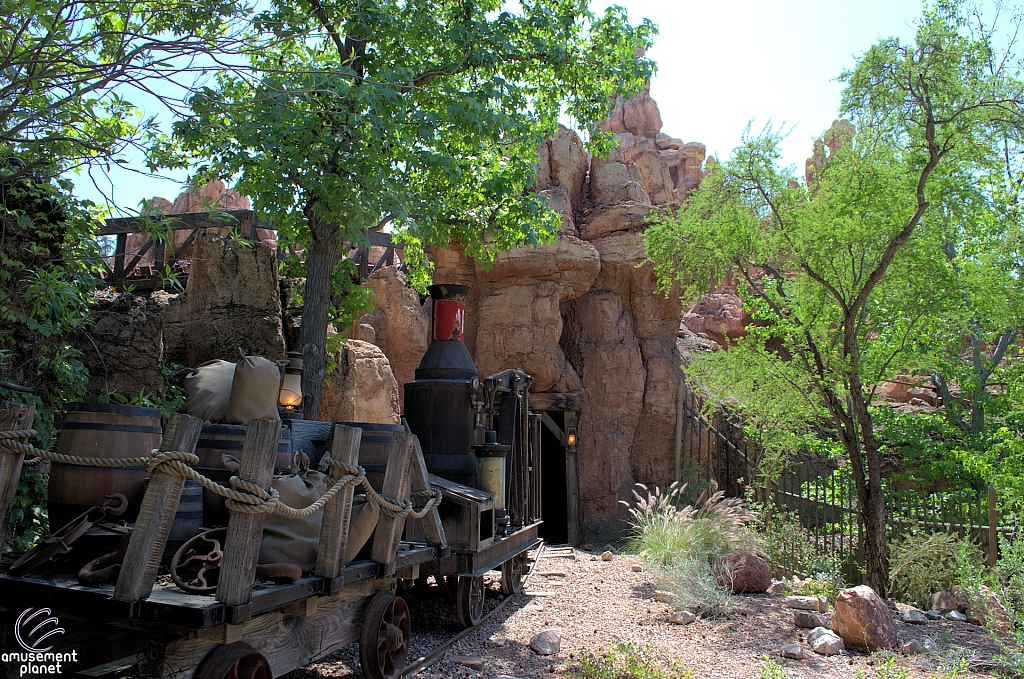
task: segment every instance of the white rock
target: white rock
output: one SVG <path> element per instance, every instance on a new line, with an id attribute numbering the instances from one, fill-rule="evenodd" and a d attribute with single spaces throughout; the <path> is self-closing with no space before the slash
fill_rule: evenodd
<path id="1" fill-rule="evenodd" d="M 955 610 L 945 613 L 943 617 L 949 620 L 954 621 L 963 622 L 967 622 L 967 618 L 965 614 Z"/>
<path id="2" fill-rule="evenodd" d="M 562 633 L 561 628 L 551 628 L 542 631 L 533 636 L 530 641 L 530 647 L 539 655 L 553 655 L 559 653 Z"/>
<path id="3" fill-rule="evenodd" d="M 830 630 L 824 627 L 815 627 L 808 635 L 807 639 L 813 651 L 820 655 L 830 656 L 837 655 L 845 649 L 845 645 L 842 639 Z"/>
<path id="4" fill-rule="evenodd" d="M 923 637 L 921 640 L 921 644 L 924 652 L 931 653 L 936 653 L 940 651 L 936 643 L 929 637 Z"/>
<path id="5" fill-rule="evenodd" d="M 501 647 L 506 645 L 506 639 L 505 635 L 499 632 L 494 634 L 489 637 L 488 642 L 491 645 Z"/>
<path id="6" fill-rule="evenodd" d="M 903 643 L 900 647 L 900 652 L 905 655 L 915 655 L 921 653 L 923 650 L 923 644 L 917 639 L 912 639 Z"/>
<path id="7" fill-rule="evenodd" d="M 696 617 L 692 612 L 685 610 L 672 613 L 669 617 L 669 622 L 680 625 L 687 625 L 695 621 Z"/>

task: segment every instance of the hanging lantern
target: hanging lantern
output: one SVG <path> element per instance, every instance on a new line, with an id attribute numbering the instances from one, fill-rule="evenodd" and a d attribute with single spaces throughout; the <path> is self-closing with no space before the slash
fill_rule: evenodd
<path id="1" fill-rule="evenodd" d="M 279 398 L 279 408 L 282 418 L 289 419 L 302 419 L 302 405 L 303 397 L 302 388 L 304 368 L 301 352 L 288 352 L 288 364 L 284 367 Z"/>

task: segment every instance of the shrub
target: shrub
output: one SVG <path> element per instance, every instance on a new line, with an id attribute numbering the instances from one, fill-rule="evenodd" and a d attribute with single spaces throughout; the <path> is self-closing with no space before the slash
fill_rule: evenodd
<path id="1" fill-rule="evenodd" d="M 665 565 L 676 559 L 690 559 L 703 558 L 709 562 L 720 556 L 738 552 L 764 555 L 763 550 L 748 525 L 757 521 L 756 515 L 749 511 L 743 501 L 737 498 L 728 498 L 720 491 L 709 496 L 704 492 L 695 503 L 680 508 L 680 498 L 686 493 L 686 486 L 673 483 L 665 493 L 660 487 L 652 491 L 642 484 L 635 485 L 646 494 L 646 498 L 634 490 L 635 506 L 624 503 L 630 509 L 630 534 L 627 540 L 627 549 L 643 557 L 653 564 Z"/>
<path id="2" fill-rule="evenodd" d="M 981 550 L 951 533 L 934 532 L 910 535 L 893 544 L 890 555 L 890 581 L 895 596 L 901 600 L 922 607 L 926 606 L 930 593 L 944 590 L 956 584 L 968 584 L 962 581 L 975 573 L 971 565 L 981 564 Z"/>
<path id="3" fill-rule="evenodd" d="M 659 489 L 649 490 L 641 484 L 636 485 L 644 493 L 633 491 L 637 503 L 629 507 L 631 531 L 627 541 L 627 549 L 645 559 L 654 571 L 655 580 L 661 590 L 671 592 L 673 604 L 699 615 L 718 616 L 728 609 L 731 591 L 718 583 L 712 562 L 718 557 L 735 552 L 763 554 L 756 536 L 747 526 L 757 519 L 741 499 L 727 498 L 720 492 L 709 496 L 703 492 L 694 505 L 680 506 L 687 486 L 674 484 L 666 491 Z"/>

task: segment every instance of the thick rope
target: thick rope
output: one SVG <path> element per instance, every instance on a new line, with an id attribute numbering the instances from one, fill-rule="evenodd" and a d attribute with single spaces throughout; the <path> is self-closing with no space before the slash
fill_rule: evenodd
<path id="1" fill-rule="evenodd" d="M 141 458 L 98 458 L 62 454 L 37 448 L 26 442 L 36 435 L 35 429 L 0 432 L 0 453 L 34 455 L 39 458 L 71 465 L 99 467 L 144 466 L 150 475 L 158 468 L 177 476 L 195 481 L 208 490 L 226 498 L 225 505 L 229 510 L 245 513 L 269 513 L 276 511 L 293 518 L 303 518 L 320 511 L 341 489 L 362 486 L 371 500 L 379 506 L 382 513 L 395 518 L 410 516 L 417 519 L 425 517 L 442 499 L 440 491 L 424 490 L 413 492 L 412 496 L 418 498 L 427 497 L 431 498 L 418 511 L 411 500 L 399 500 L 378 494 L 367 480 L 364 468 L 328 458 L 327 462 L 345 473 L 340 479 L 331 480 L 332 486 L 312 504 L 304 508 L 294 508 L 282 502 L 276 489 L 268 490 L 234 476 L 229 479 L 230 489 L 196 472 L 190 465 L 198 464 L 199 457 L 191 452 L 153 450 L 152 456 Z"/>

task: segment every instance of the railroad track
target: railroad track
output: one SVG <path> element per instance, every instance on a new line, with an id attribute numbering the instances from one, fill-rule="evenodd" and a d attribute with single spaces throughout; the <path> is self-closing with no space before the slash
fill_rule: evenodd
<path id="1" fill-rule="evenodd" d="M 504 597 L 497 606 L 487 613 L 475 626 L 465 629 L 437 647 L 428 655 L 419 659 L 408 667 L 400 674 L 401 679 L 408 679 L 428 668 L 439 660 L 443 654 L 451 648 L 454 644 L 476 631 L 502 610 L 516 595 L 512 594 Z M 575 550 L 570 546 L 547 547 L 545 543 L 541 541 L 529 571 L 523 579 L 521 593 L 525 593 L 530 596 L 536 596 L 537 593 L 527 591 L 526 587 L 531 577 L 535 572 L 543 558 L 575 558 Z"/>

